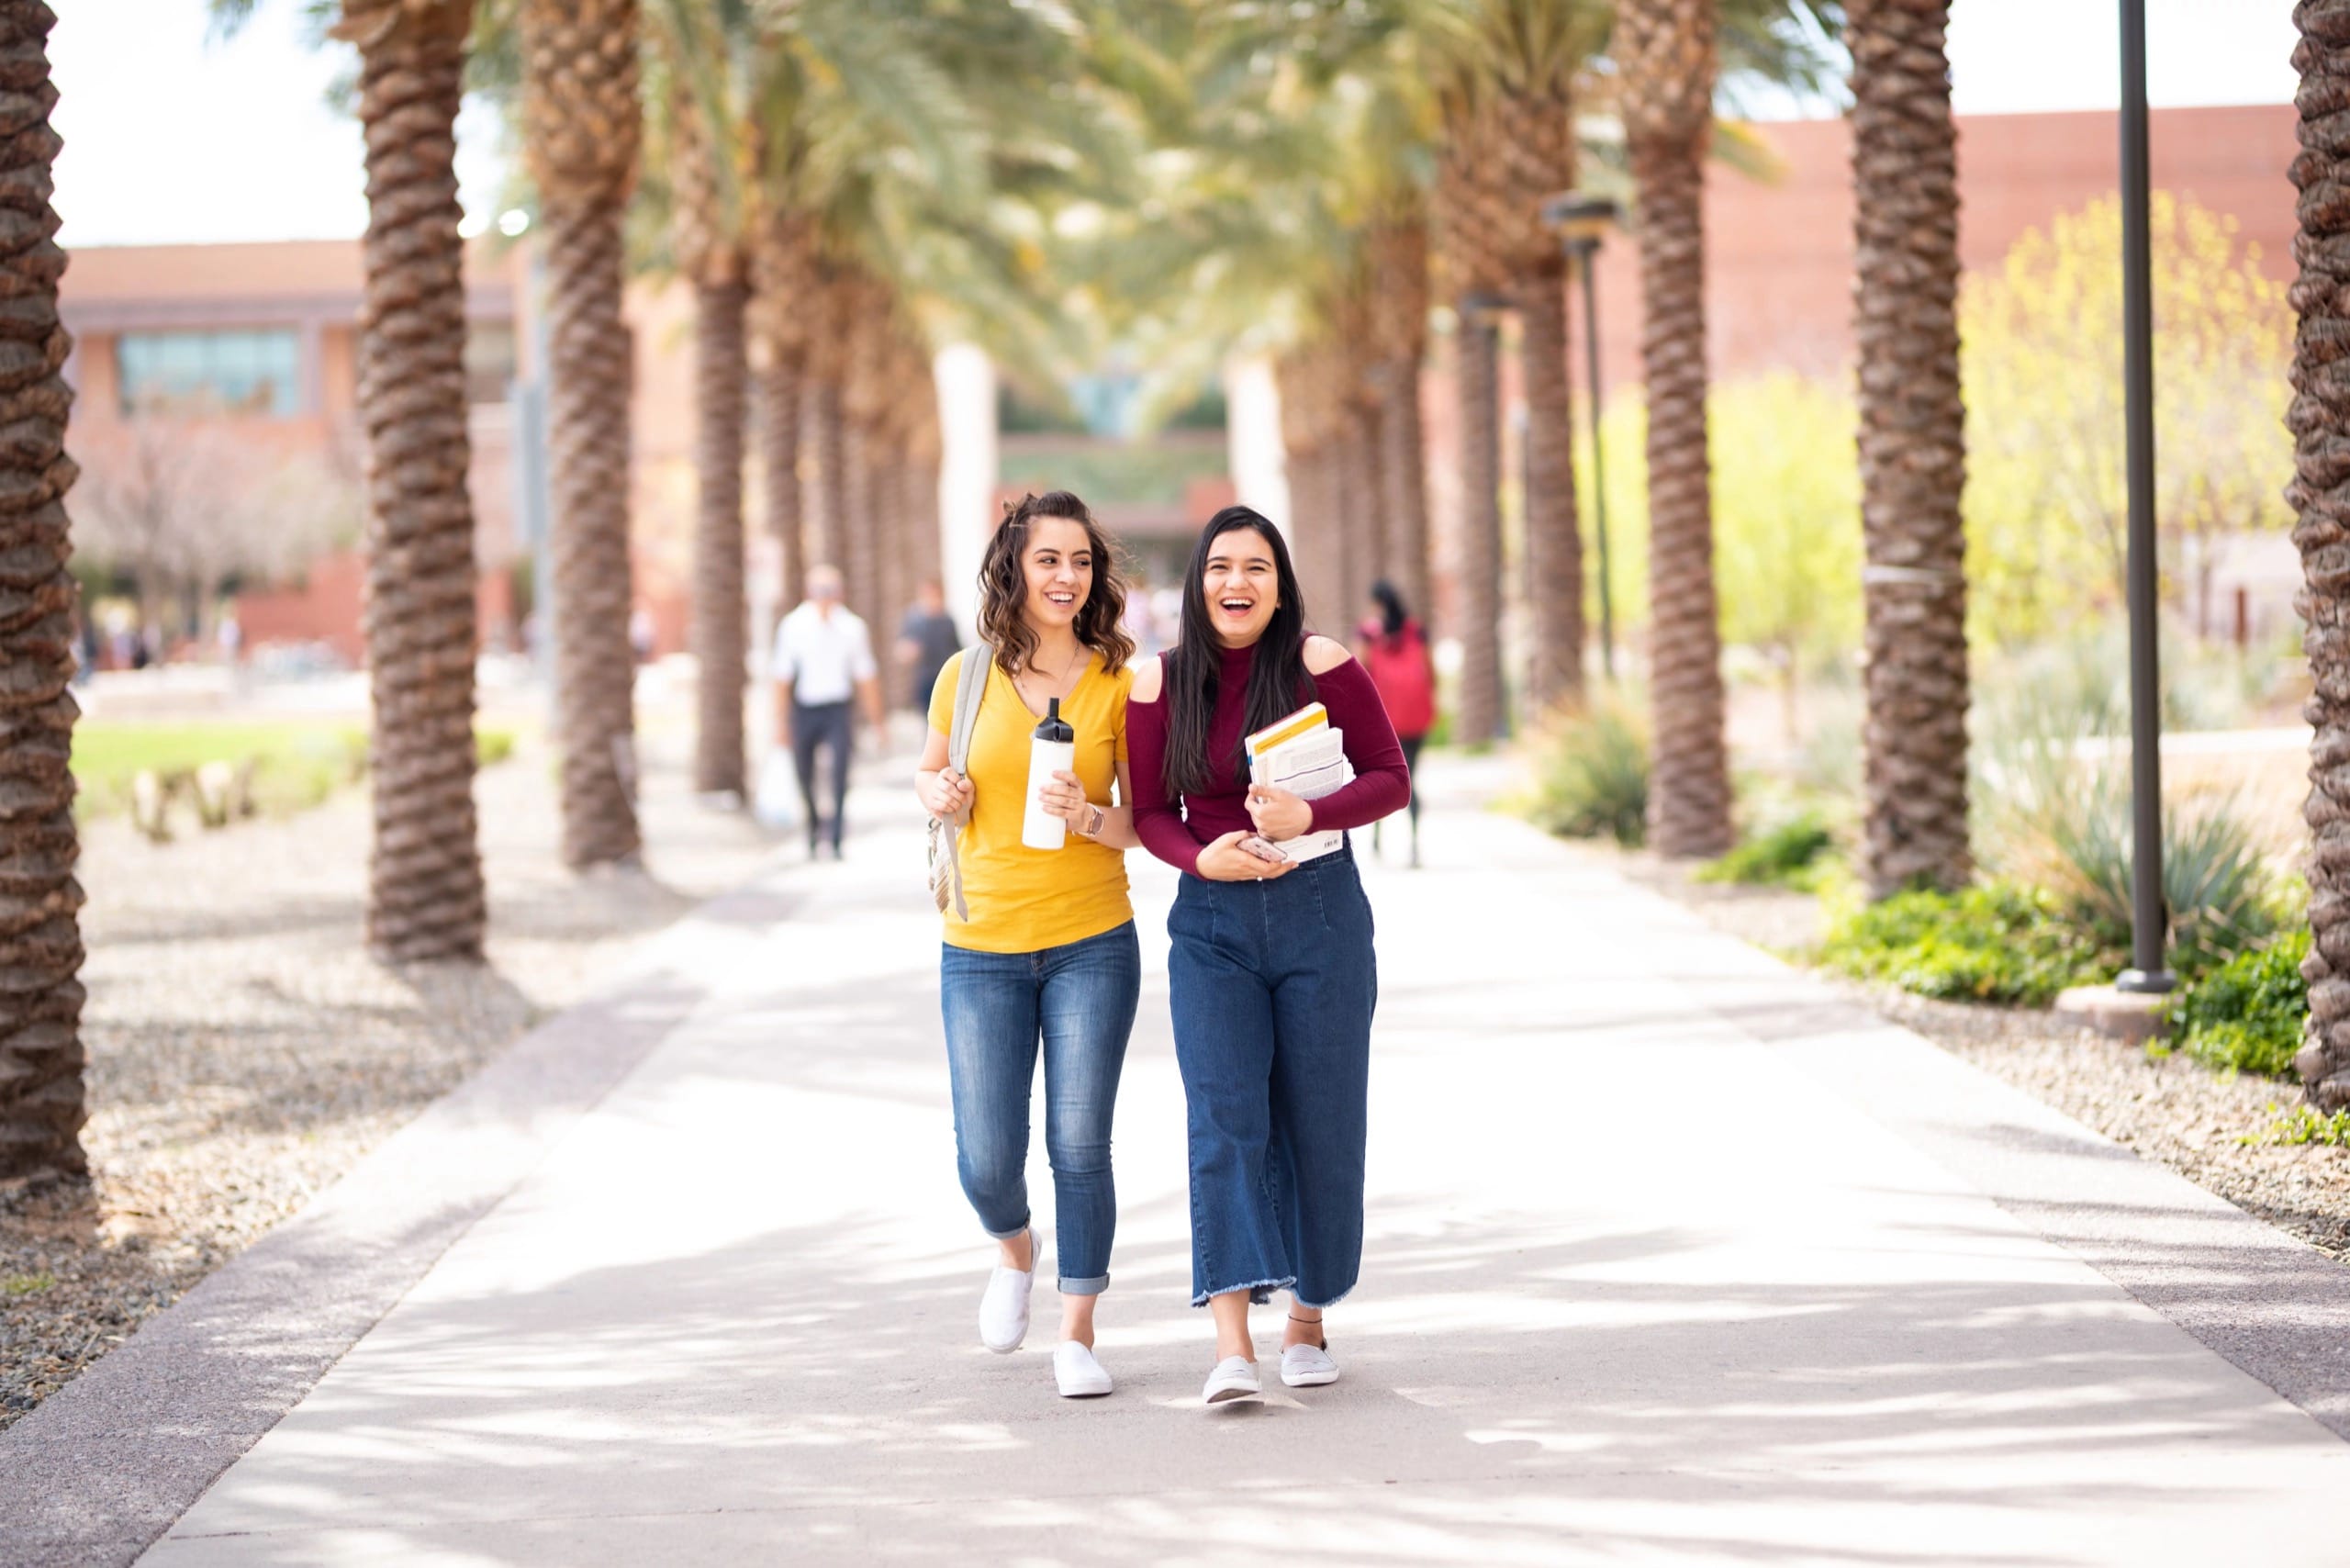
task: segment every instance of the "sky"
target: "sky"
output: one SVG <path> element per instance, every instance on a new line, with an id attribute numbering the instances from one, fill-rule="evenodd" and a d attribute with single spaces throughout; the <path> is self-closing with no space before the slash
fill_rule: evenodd
<path id="1" fill-rule="evenodd" d="M 365 225 L 361 140 L 354 120 L 327 102 L 330 86 L 354 67 L 347 46 L 314 47 L 299 0 L 266 0 L 236 39 L 213 38 L 205 0 L 63 0 L 50 51 L 62 96 L 53 119 L 66 144 L 57 164 L 58 203 L 67 246 L 358 236 Z M 1960 114 L 2111 109 L 2120 102 L 2116 0 L 1954 0 L 1949 40 L 1955 106 Z M 2289 102 L 2293 92 L 2291 0 L 2147 0 L 2150 99 L 2157 106 Z M 459 172 L 469 218 L 492 218 L 508 167 L 497 115 L 472 105 L 460 121 Z M 1794 116 L 1818 106 L 1756 104 L 1757 111 Z"/>

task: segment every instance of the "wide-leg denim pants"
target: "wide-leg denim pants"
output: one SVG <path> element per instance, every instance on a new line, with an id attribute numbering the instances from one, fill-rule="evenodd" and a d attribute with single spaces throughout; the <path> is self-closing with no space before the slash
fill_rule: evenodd
<path id="1" fill-rule="evenodd" d="M 1303 1305 L 1325 1307 L 1356 1284 L 1361 1253 L 1370 1036 L 1377 993 L 1372 918 L 1350 846 L 1264 881 L 1216 882 L 1186 874 L 1169 917 L 1172 1017 L 1179 1064 L 1187 1095 L 1195 1305 L 1245 1288 L 1261 1302 L 1275 1289 L 1292 1288 Z"/>
<path id="2" fill-rule="evenodd" d="M 1046 1142 L 1054 1182 L 1058 1288 L 1066 1295 L 1099 1295 L 1106 1287 L 1117 1212 L 1110 1157 L 1113 1111 L 1137 1003 L 1140 976 L 1137 930 L 1131 920 L 1098 936 L 1027 954 L 992 954 L 942 945 L 942 999 L 961 1185 L 988 1233 L 1000 1240 L 1020 1236 L 1032 1221 L 1025 1173 L 1030 1137 L 1030 1106 L 1040 1043 L 1043 1050 L 1046 1108 Z"/>

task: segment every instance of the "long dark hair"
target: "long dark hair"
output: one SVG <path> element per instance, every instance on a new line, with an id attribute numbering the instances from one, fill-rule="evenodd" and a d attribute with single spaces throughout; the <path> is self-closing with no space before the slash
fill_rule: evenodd
<path id="1" fill-rule="evenodd" d="M 1214 541 L 1229 532 L 1250 530 L 1265 540 L 1276 567 L 1277 606 L 1255 648 L 1244 710 L 1243 736 L 1270 725 L 1314 699 L 1315 687 L 1304 657 L 1306 621 L 1302 593 L 1283 539 L 1272 523 L 1255 510 L 1235 505 L 1218 510 L 1199 537 L 1182 588 L 1179 639 L 1161 657 L 1168 730 L 1163 784 L 1169 798 L 1204 792 L 1232 779 L 1246 760 L 1238 745 L 1226 760 L 1210 756 L 1209 735 L 1219 696 L 1222 646 L 1213 628 L 1204 588 L 1204 573 Z"/>
<path id="2" fill-rule="evenodd" d="M 1398 590 L 1389 580 L 1382 578 L 1372 583 L 1369 596 L 1379 604 L 1382 613 L 1382 633 L 1384 639 L 1392 644 L 1401 638 L 1409 619 L 1406 608 Z"/>
<path id="3" fill-rule="evenodd" d="M 1027 590 L 1023 560 L 1033 521 L 1053 517 L 1076 522 L 1084 530 L 1092 559 L 1092 578 L 1089 595 L 1076 615 L 1073 631 L 1080 645 L 1100 655 L 1106 669 L 1114 674 L 1132 659 L 1136 645 L 1123 627 L 1126 591 L 1112 543 L 1084 503 L 1070 492 L 1055 490 L 1006 505 L 1002 519 L 987 546 L 979 577 L 982 596 L 978 620 L 981 640 L 993 648 L 997 662 L 1009 675 L 1020 674 L 1035 651 L 1036 640 L 1023 613 Z"/>

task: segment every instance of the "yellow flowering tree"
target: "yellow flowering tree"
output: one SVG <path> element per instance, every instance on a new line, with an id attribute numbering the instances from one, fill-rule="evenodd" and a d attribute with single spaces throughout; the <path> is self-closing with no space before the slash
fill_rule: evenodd
<path id="1" fill-rule="evenodd" d="M 2048 634 L 2121 599 L 2126 532 L 2119 206 L 2108 197 L 2024 235 L 1997 272 L 1970 275 L 1962 292 L 1961 321 L 1969 449 L 1968 523 L 1971 633 L 1983 644 L 2014 644 Z M 2165 598 L 2177 603 L 2212 565 L 2214 545 L 2224 534 L 2288 528 L 2291 516 L 2280 495 L 2293 451 L 2283 423 L 2292 328 L 2283 284 L 2266 274 L 2234 219 L 2165 191 L 2153 200 L 2158 510 Z"/>

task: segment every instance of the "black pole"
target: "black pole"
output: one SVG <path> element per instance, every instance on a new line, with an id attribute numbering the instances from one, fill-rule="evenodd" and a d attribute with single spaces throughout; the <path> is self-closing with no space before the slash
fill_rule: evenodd
<path id="1" fill-rule="evenodd" d="M 2132 965 L 2116 980 L 2118 990 L 2167 992 L 2175 981 L 2165 966 L 2167 926 L 2162 872 L 2160 740 L 2161 736 L 2154 497 L 2155 445 L 2154 396 L 2149 167 L 2144 0 L 2121 0 L 2121 99 L 2120 147 L 2124 303 L 2128 542 L 2126 568 L 2130 637 L 2133 841 L 2132 869 L 2133 907 Z"/>
<path id="2" fill-rule="evenodd" d="M 1593 487 L 1603 670 L 1606 679 L 1614 680 L 1612 597 L 1602 435 L 1602 394 L 1598 322 L 1595 299 L 1595 259 L 1599 241 L 1590 239 L 1576 243 L 1583 286 L 1589 416 L 1591 431 Z"/>

